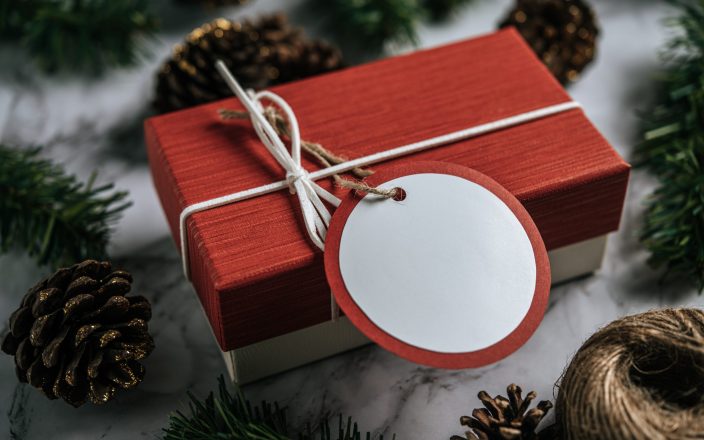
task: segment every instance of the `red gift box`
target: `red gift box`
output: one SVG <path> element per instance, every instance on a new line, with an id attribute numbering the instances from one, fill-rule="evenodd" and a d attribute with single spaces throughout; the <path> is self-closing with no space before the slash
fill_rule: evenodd
<path id="1" fill-rule="evenodd" d="M 569 101 L 569 97 L 514 30 L 504 30 L 492 35 L 380 61 L 272 88 L 292 106 L 300 123 L 302 138 L 319 143 L 340 156 L 354 158 Z M 187 224 L 191 278 L 222 350 L 232 350 L 330 320 L 330 294 L 323 268 L 323 256 L 307 237 L 295 195 L 281 191 L 191 215 Z M 429 160 L 450 162 L 473 168 L 497 180 L 522 202 L 534 220 L 549 251 L 601 236 L 618 228 L 630 169 L 578 108 L 535 121 L 372 166 L 377 171 L 401 161 Z M 235 97 L 218 102 L 146 120 L 146 138 L 154 181 L 176 242 L 179 243 L 179 217 L 183 209 L 197 202 L 283 180 L 283 170 L 261 144 L 249 121 L 221 121 L 218 108 L 243 109 Z M 329 180 L 317 182 L 341 197 L 344 190 L 334 188 Z M 309 171 L 320 167 L 306 156 L 302 165 Z"/>

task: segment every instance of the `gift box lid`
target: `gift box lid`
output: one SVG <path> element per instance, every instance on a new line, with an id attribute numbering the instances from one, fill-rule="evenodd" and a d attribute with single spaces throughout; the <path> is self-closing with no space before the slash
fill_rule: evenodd
<path id="1" fill-rule="evenodd" d="M 569 101 L 569 97 L 514 30 L 508 29 L 486 36 L 379 61 L 272 88 L 292 106 L 298 118 L 302 138 L 319 143 L 339 155 L 353 158 Z M 322 253 L 309 242 L 294 195 L 281 191 L 191 215 L 187 223 L 191 278 L 222 349 L 230 350 L 330 320 L 330 297 L 322 262 Z M 630 169 L 578 108 L 507 129 L 375 165 L 375 171 L 401 161 L 430 160 L 445 161 L 473 168 L 495 179 L 522 202 L 537 225 L 548 250 L 590 239 L 618 229 Z M 283 170 L 261 144 L 248 120 L 221 121 L 218 109 L 243 109 L 234 98 L 147 119 L 145 126 L 151 172 L 174 238 L 179 243 L 179 216 L 184 208 L 197 202 L 283 180 Z M 340 196 L 344 192 L 327 181 L 317 182 Z M 302 165 L 309 171 L 320 167 L 306 156 Z"/>

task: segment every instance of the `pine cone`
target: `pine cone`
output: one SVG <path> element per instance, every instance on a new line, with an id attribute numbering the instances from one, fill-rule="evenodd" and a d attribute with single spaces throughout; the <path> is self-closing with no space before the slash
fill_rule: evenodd
<path id="1" fill-rule="evenodd" d="M 244 88 L 260 89 L 340 68 L 343 62 L 339 50 L 325 42 L 307 39 L 299 29 L 290 26 L 283 14 L 263 16 L 256 22 L 247 21 L 235 22 L 224 19 L 218 19 L 192 31 L 184 43 L 176 46 L 172 57 L 163 64 L 157 79 L 155 106 L 161 112 L 171 111 L 231 96 L 231 92 L 215 69 L 215 62 L 221 58 Z"/>
<path id="2" fill-rule="evenodd" d="M 500 24 L 500 27 L 515 26 L 537 55 L 559 81 L 563 84 L 576 81 L 583 70 L 595 57 L 596 41 L 599 31 L 595 15 L 591 7 L 583 0 L 517 0 L 516 6 Z"/>
<path id="3" fill-rule="evenodd" d="M 130 291 L 132 278 L 128 272 L 111 269 L 110 263 L 87 260 L 68 268 L 62 268 L 30 289 L 23 299 L 19 308 L 10 317 L 9 330 L 2 343 L 2 351 L 15 356 L 16 372 L 20 382 L 27 382 L 40 389 L 50 399 L 62 398 L 76 408 L 88 400 L 95 404 L 102 404 L 112 399 L 118 389 L 128 389 L 136 386 L 144 378 L 144 367 L 137 361 L 149 355 L 155 345 L 147 329 L 147 322 L 151 316 L 150 302 L 142 296 L 124 296 Z"/>
<path id="4" fill-rule="evenodd" d="M 460 423 L 472 429 L 466 433 L 466 439 L 473 440 L 535 440 L 551 437 L 536 433 L 536 428 L 552 407 L 552 403 L 548 401 L 540 401 L 536 408 L 528 409 L 531 403 L 536 397 L 536 392 L 530 392 L 523 400 L 521 388 L 514 384 L 507 386 L 508 399 L 502 396 L 491 397 L 483 390 L 477 395 L 486 408 L 474 409 L 471 417 L 467 416 L 460 417 Z M 459 436 L 453 436 L 450 440 L 465 440 Z M 549 432 L 553 435 L 551 430 L 543 430 Z"/>

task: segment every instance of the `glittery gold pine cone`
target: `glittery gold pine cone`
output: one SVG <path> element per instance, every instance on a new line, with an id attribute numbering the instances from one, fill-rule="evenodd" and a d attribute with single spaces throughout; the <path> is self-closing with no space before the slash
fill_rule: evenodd
<path id="1" fill-rule="evenodd" d="M 128 272 L 111 269 L 110 263 L 88 260 L 68 268 L 62 268 L 30 289 L 23 299 L 20 306 L 10 317 L 9 330 L 2 343 L 2 351 L 15 357 L 16 371 L 20 381 L 29 383 L 40 390 L 50 399 L 62 398 L 76 408 L 87 401 L 100 405 L 112 399 L 118 390 L 133 388 L 141 382 L 145 373 L 144 367 L 138 362 L 150 354 L 154 346 L 153 340 L 148 332 L 147 323 L 151 316 L 150 302 L 142 296 L 124 296 L 130 291 L 132 278 Z"/>
<path id="2" fill-rule="evenodd" d="M 528 43 L 536 54 L 562 84 L 576 81 L 583 70 L 595 58 L 596 42 L 599 32 L 594 11 L 584 0 L 517 0 L 516 5 L 501 23 L 499 27 L 514 26 Z"/>
<path id="3" fill-rule="evenodd" d="M 231 92 L 215 69 L 215 61 L 222 59 L 244 88 L 260 89 L 340 68 L 343 60 L 338 49 L 323 41 L 307 39 L 298 28 L 291 27 L 282 13 L 262 17 L 255 21 L 246 20 L 241 22 L 219 19 L 204 25 L 191 32 L 183 43 L 176 46 L 171 58 L 165 61 L 158 74 L 154 106 L 161 112 L 172 111 L 232 96 Z"/>
<path id="4" fill-rule="evenodd" d="M 536 392 L 530 392 L 523 399 L 521 387 L 511 383 L 507 388 L 507 397 L 499 396 L 492 398 L 483 390 L 477 395 L 485 407 L 472 410 L 472 416 L 462 416 L 459 422 L 470 429 L 466 434 L 466 439 L 473 440 L 538 440 L 555 438 L 552 428 L 545 430 L 540 434 L 536 432 L 539 422 L 547 415 L 553 404 L 549 401 L 541 401 L 535 408 L 529 409 L 531 403 L 536 397 Z M 450 440 L 465 440 L 465 438 L 458 436 L 453 436 Z"/>

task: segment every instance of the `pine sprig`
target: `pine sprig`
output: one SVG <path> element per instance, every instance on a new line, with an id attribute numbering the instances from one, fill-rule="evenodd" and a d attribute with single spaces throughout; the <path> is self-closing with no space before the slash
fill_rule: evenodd
<path id="1" fill-rule="evenodd" d="M 409 43 L 414 45 L 418 43 L 417 28 L 418 23 L 426 19 L 437 21 L 443 20 L 460 8 L 473 0 L 317 0 L 320 7 L 329 11 L 332 18 L 331 27 L 335 33 L 354 41 L 368 50 L 381 50 L 384 44 L 389 42 L 401 44 Z"/>
<path id="2" fill-rule="evenodd" d="M 421 14 L 421 9 L 418 0 L 321 0 L 331 11 L 333 15 L 333 27 L 346 36 L 352 38 L 358 38 L 363 45 L 368 45 L 370 49 L 380 49 L 385 42 L 408 43 L 417 44 L 416 24 Z"/>
<path id="3" fill-rule="evenodd" d="M 0 34 L 5 39 L 18 39 L 43 69 L 50 72 L 61 70 L 82 71 L 97 73 L 108 67 L 133 65 L 139 58 L 142 39 L 156 31 L 157 22 L 149 7 L 149 0 L 0 0 Z"/>
<path id="4" fill-rule="evenodd" d="M 454 13 L 466 5 L 472 2 L 474 0 L 421 0 L 422 7 L 430 20 L 435 22 L 444 20 L 451 16 Z"/>
<path id="5" fill-rule="evenodd" d="M 666 70 L 659 80 L 659 93 L 655 105 L 643 118 L 642 142 L 636 148 L 636 164 L 647 168 L 659 178 L 660 185 L 648 200 L 641 237 L 642 241 L 651 253 L 649 261 L 656 267 L 665 266 L 667 276 L 684 276 L 698 284 L 700 292 L 704 286 L 704 0 L 670 0 L 681 11 L 679 16 L 669 22 L 678 31 L 666 47 L 667 51 L 663 54 Z"/>
<path id="6" fill-rule="evenodd" d="M 125 200 L 126 192 L 111 192 L 112 185 L 93 186 L 95 173 L 86 184 L 79 182 L 74 176 L 66 174 L 61 167 L 39 157 L 39 149 L 19 150 L 0 145 L 0 248 L 3 252 L 15 247 L 24 249 L 40 264 L 48 264 L 55 267 L 90 258 L 104 258 L 110 232 L 110 226 L 129 205 Z"/>
<path id="7" fill-rule="evenodd" d="M 290 435 L 284 408 L 264 402 L 258 406 L 250 406 L 239 387 L 233 395 L 228 388 L 224 379 L 221 375 L 218 379 L 218 393 L 217 398 L 212 391 L 204 401 L 189 393 L 189 415 L 178 411 L 170 415 L 168 427 L 164 429 L 164 440 L 288 440 L 295 438 L 302 440 L 362 440 L 362 435 L 357 426 L 349 417 L 345 423 L 340 415 L 337 432 L 333 431 L 325 419 L 315 431 L 310 428 L 294 437 Z M 372 438 L 369 432 L 363 437 L 368 440 Z M 381 435 L 378 440 L 384 440 Z"/>

